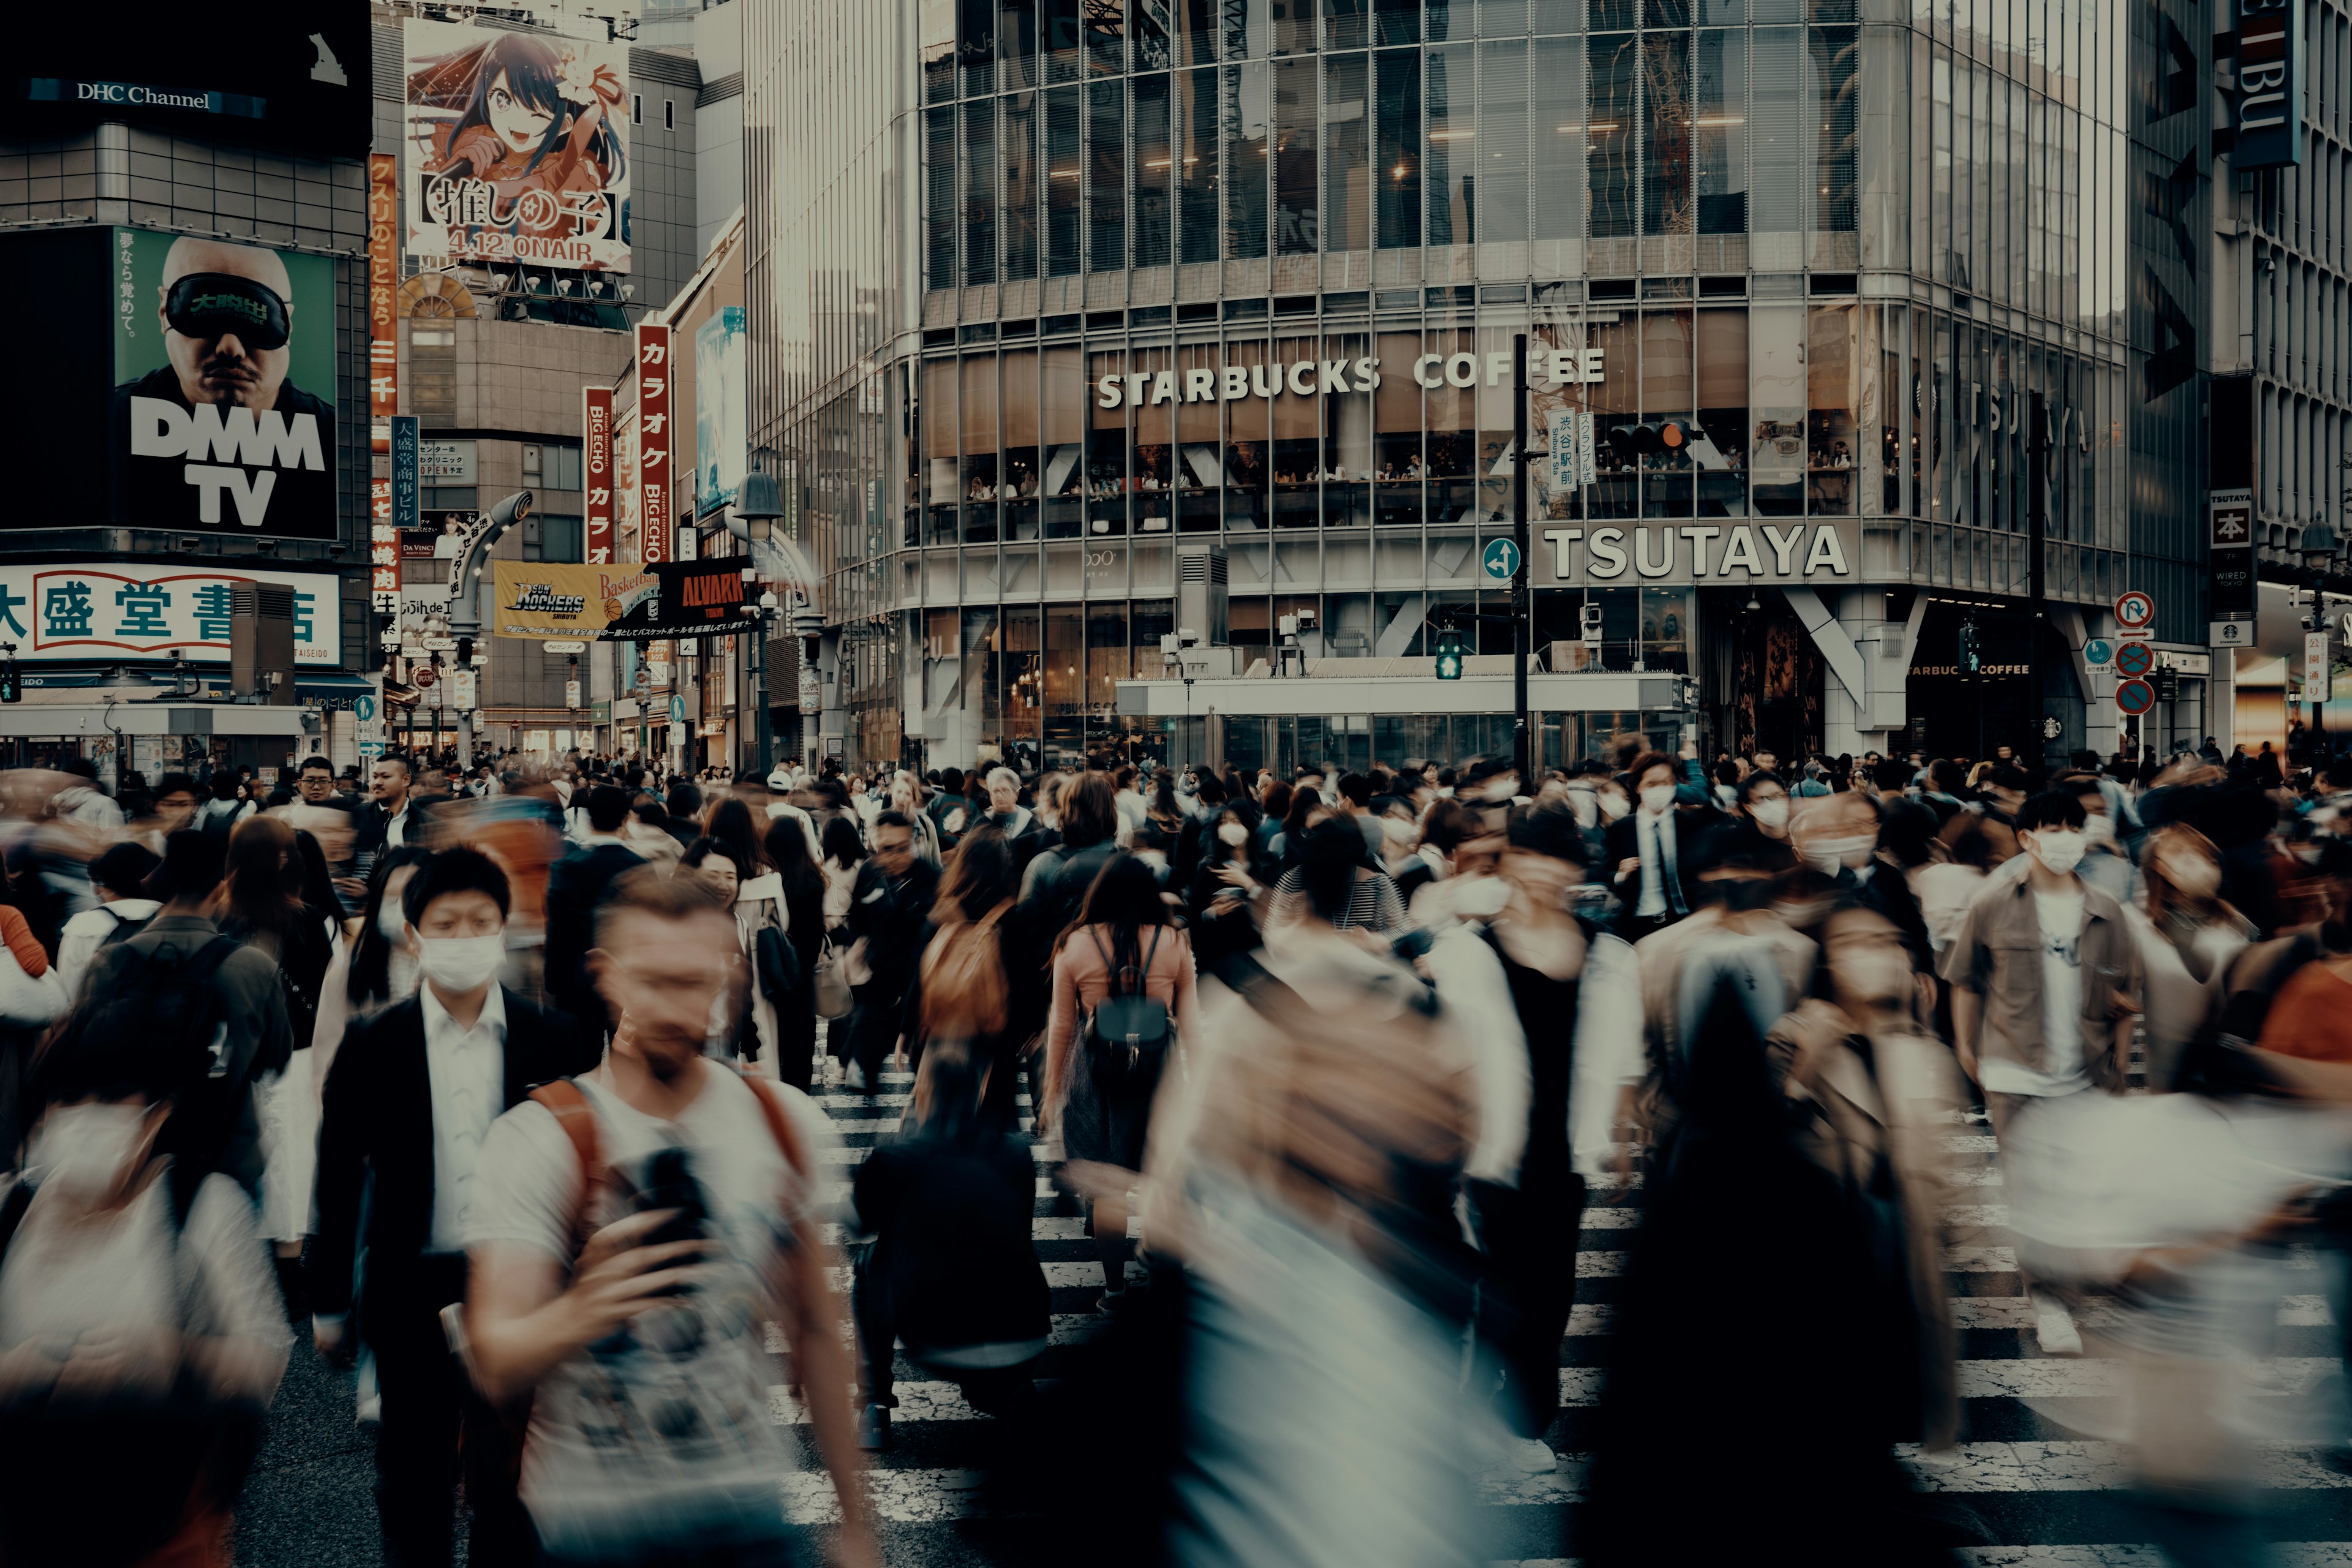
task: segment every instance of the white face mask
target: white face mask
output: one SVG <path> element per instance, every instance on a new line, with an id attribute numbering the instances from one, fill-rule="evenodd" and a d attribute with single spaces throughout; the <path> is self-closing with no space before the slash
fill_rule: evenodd
<path id="1" fill-rule="evenodd" d="M 1626 815 L 1628 808 L 1627 802 L 1622 795 L 1613 792 L 1601 793 L 1597 797 L 1601 814 L 1605 820 L 1613 821 L 1621 818 Z"/>
<path id="2" fill-rule="evenodd" d="M 41 1187 L 87 1200 L 103 1199 L 112 1191 L 144 1148 L 146 1108 L 137 1104 L 88 1103 L 51 1108 L 27 1141 L 26 1166 L 42 1169 Z"/>
<path id="3" fill-rule="evenodd" d="M 1218 825 L 1217 833 L 1219 840 L 1228 847 L 1237 847 L 1246 843 L 1249 837 L 1249 829 L 1240 822 L 1227 822 Z"/>
<path id="4" fill-rule="evenodd" d="M 1672 804 L 1675 792 L 1675 786 L 1668 784 L 1643 787 L 1641 792 L 1641 802 L 1643 810 L 1654 815 L 1663 814 Z"/>
<path id="5" fill-rule="evenodd" d="M 2045 829 L 2033 832 L 2028 848 L 2045 869 L 2061 876 L 2073 872 L 2082 860 L 2087 846 L 2085 834 L 2078 830 Z"/>
<path id="6" fill-rule="evenodd" d="M 2218 891 L 2221 881 L 2219 866 L 2200 857 L 2165 858 L 2159 868 L 2162 874 L 2181 893 L 2190 898 L 2204 899 L 2213 897 Z"/>
<path id="7" fill-rule="evenodd" d="M 1454 887 L 1453 907 L 1457 916 L 1466 919 L 1489 919 L 1502 912 L 1508 903 L 1509 888 L 1501 879 L 1491 876 L 1480 876 L 1457 882 Z"/>
<path id="8" fill-rule="evenodd" d="M 2085 831 L 2087 839 L 2094 844 L 2113 846 L 2116 840 L 2115 826 L 2112 818 L 2102 813 L 2086 815 Z"/>
<path id="9" fill-rule="evenodd" d="M 1777 830 L 1785 828 L 1790 816 L 1790 804 L 1785 797 L 1751 800 L 1748 809 L 1752 817 L 1763 827 Z"/>
<path id="10" fill-rule="evenodd" d="M 402 941 L 405 924 L 402 905 L 396 901 L 387 901 L 380 907 L 376 923 L 379 934 L 388 942 L 397 943 Z"/>
<path id="11" fill-rule="evenodd" d="M 425 976 L 446 991 L 467 993 L 488 982 L 497 973 L 504 960 L 504 936 L 495 933 L 484 936 L 457 938 L 423 938 L 419 942 L 420 965 Z"/>
<path id="12" fill-rule="evenodd" d="M 1874 837 L 1855 836 L 1816 840 L 1807 846 L 1804 852 L 1806 859 L 1825 874 L 1833 876 L 1842 868 L 1851 867 L 1857 868 L 1868 858 L 1875 845 Z"/>

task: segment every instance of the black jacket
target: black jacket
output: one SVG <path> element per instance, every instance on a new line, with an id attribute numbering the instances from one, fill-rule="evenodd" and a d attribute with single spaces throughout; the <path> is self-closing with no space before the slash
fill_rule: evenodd
<path id="1" fill-rule="evenodd" d="M 1641 852 L 1636 825 L 1642 814 L 1637 810 L 1607 826 L 1605 839 L 1605 863 L 1601 874 L 1621 900 L 1627 917 L 1635 913 L 1641 895 L 1641 874 L 1638 867 L 1620 879 L 1617 868 L 1626 860 L 1639 860 Z M 1696 850 L 1705 832 L 1721 821 L 1719 814 L 1709 812 L 1702 817 L 1670 809 L 1664 819 L 1669 832 L 1674 833 L 1675 869 L 1681 887 L 1684 911 L 1699 908 L 1695 881 Z M 1672 900 L 1668 900 L 1668 914 L 1673 913 Z"/>
<path id="2" fill-rule="evenodd" d="M 353 853 L 381 854 L 386 848 L 388 826 L 393 815 L 378 803 L 370 799 L 351 812 L 354 832 Z M 407 820 L 404 832 L 407 844 L 422 843 L 425 831 L 432 819 L 435 805 L 418 797 L 412 792 L 407 803 Z"/>
<path id="3" fill-rule="evenodd" d="M 547 995 L 558 1006 L 600 1030 L 607 1022 L 603 1005 L 585 973 L 584 959 L 593 944 L 593 918 L 597 907 L 616 877 L 646 863 L 643 858 L 619 843 L 590 845 L 571 852 L 550 870 L 546 897 L 545 988 Z"/>
<path id="4" fill-rule="evenodd" d="M 871 857 L 860 864 L 846 924 L 851 939 L 866 939 L 866 960 L 880 994 L 895 999 L 902 997 L 913 980 L 921 955 L 923 933 L 936 896 L 940 872 L 920 858 L 911 860 L 904 876 L 893 879 Z"/>
<path id="5" fill-rule="evenodd" d="M 435 1140 L 422 999 L 413 996 L 349 1026 L 324 1089 L 317 1176 L 318 1226 L 308 1264 L 312 1300 L 319 1313 L 340 1313 L 350 1308 L 355 1252 L 364 1241 L 371 1280 L 399 1289 L 404 1271 L 428 1246 L 435 1190 Z M 533 1085 L 593 1068 L 601 1051 L 570 1016 L 537 1006 L 509 989 L 502 996 L 507 1022 L 502 1109 L 512 1109 Z"/>

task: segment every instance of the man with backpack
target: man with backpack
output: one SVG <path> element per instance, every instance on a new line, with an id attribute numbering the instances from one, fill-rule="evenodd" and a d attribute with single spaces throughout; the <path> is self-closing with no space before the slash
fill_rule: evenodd
<path id="1" fill-rule="evenodd" d="M 543 1089 L 497 1121 L 483 1147 L 467 1227 L 470 1279 L 466 1323 L 473 1375 L 494 1403 L 531 1402 L 520 1494 L 538 1528 L 545 1568 L 768 1568 L 803 1560 L 777 1482 L 793 1465 L 794 1445 L 769 1415 L 769 1386 L 780 1380 L 761 1342 L 763 1321 L 781 1323 L 814 1435 L 842 1510 L 835 1561 L 878 1564 L 857 1467 L 848 1393 L 852 1372 L 828 1268 L 838 1258 L 822 1236 L 821 1176 L 830 1139 L 828 1121 L 796 1089 L 741 1077 L 705 1055 L 713 1011 L 730 992 L 737 946 L 730 917 L 691 881 L 639 870 L 621 879 L 598 913 L 590 970 L 616 1023 L 609 1052 L 595 1070 Z"/>
<path id="2" fill-rule="evenodd" d="M 257 1082 L 287 1068 L 294 1044 L 278 966 L 266 953 L 225 935 L 205 911 L 224 875 L 224 840 L 197 829 L 171 834 L 150 886 L 163 902 L 139 934 L 100 951 L 89 968 L 81 1003 L 54 1048 L 68 1051 L 121 1030 L 149 1032 L 165 1042 L 183 1066 L 185 1085 L 156 1142 L 156 1152 L 173 1159 L 173 1182 L 189 1193 L 207 1173 L 226 1173 L 257 1199 L 265 1162 L 254 1095 Z"/>
<path id="3" fill-rule="evenodd" d="M 363 1332 L 375 1359 L 382 1398 L 377 1500 L 387 1561 L 403 1566 L 451 1562 L 450 1482 L 461 1451 L 472 1518 L 469 1562 L 499 1564 L 530 1561 L 530 1531 L 512 1489 L 512 1443 L 454 1368 L 439 1314 L 466 1293 L 465 1222 L 483 1141 L 497 1116 L 522 1100 L 529 1086 L 593 1063 L 571 1019 L 541 1008 L 497 982 L 510 895 L 508 877 L 485 854 L 460 847 L 432 857 L 408 879 L 400 908 L 423 974 L 417 994 L 352 1026 L 324 1088 L 318 1176 L 318 1226 L 310 1260 L 315 1340 L 324 1354 L 343 1351 L 357 1251 L 366 1247 Z"/>

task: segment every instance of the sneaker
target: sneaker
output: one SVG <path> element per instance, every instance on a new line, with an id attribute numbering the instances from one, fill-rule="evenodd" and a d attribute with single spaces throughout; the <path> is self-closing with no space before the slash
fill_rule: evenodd
<path id="1" fill-rule="evenodd" d="M 843 1064 L 836 1058 L 826 1057 L 824 1063 L 822 1080 L 826 1089 L 839 1088 L 843 1080 Z"/>
<path id="2" fill-rule="evenodd" d="M 1556 1469 L 1558 1457 L 1547 1443 L 1538 1438 L 1514 1438 L 1505 1442 L 1505 1461 L 1512 1468 L 1531 1475 L 1548 1473 Z"/>
<path id="3" fill-rule="evenodd" d="M 1125 1312 L 1135 1291 L 1130 1288 L 1115 1290 L 1106 1289 L 1101 1292 L 1095 1306 L 1095 1312 L 1106 1317 L 1116 1317 Z"/>
<path id="4" fill-rule="evenodd" d="M 890 1444 L 890 1418 L 888 1407 L 878 1404 L 867 1404 L 861 1410 L 857 1422 L 856 1445 L 863 1451 L 873 1452 L 886 1449 Z"/>
<path id="5" fill-rule="evenodd" d="M 2081 1337 L 2066 1307 L 2053 1298 L 2036 1291 L 2032 1298 L 2035 1312 L 2037 1340 L 2043 1354 L 2054 1356 L 2079 1356 L 2083 1351 Z"/>
<path id="6" fill-rule="evenodd" d="M 866 1075 L 861 1064 L 853 1061 L 845 1068 L 842 1079 L 843 1088 L 853 1092 L 865 1092 L 867 1087 Z"/>

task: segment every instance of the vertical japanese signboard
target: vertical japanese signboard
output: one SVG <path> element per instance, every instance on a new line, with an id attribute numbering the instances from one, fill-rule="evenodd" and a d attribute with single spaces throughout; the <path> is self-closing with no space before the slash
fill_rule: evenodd
<path id="1" fill-rule="evenodd" d="M 585 386 L 583 391 L 583 457 L 584 508 L 584 560 L 587 564 L 608 565 L 614 562 L 614 492 L 612 432 L 613 394 L 608 387 Z"/>
<path id="2" fill-rule="evenodd" d="M 390 420 L 391 471 L 394 527 L 397 530 L 415 530 L 420 526 L 421 479 L 419 420 L 414 416 L 395 416 Z"/>
<path id="3" fill-rule="evenodd" d="M 371 479 L 371 518 L 372 604 L 378 614 L 387 616 L 398 614 L 401 571 L 399 561 L 399 532 L 393 520 L 392 480 L 388 478 Z"/>
<path id="4" fill-rule="evenodd" d="M 368 247 L 369 380 L 372 451 L 387 451 L 389 437 L 388 420 L 397 412 L 396 291 L 397 284 L 397 160 L 394 155 L 376 153 L 369 157 Z"/>
<path id="5" fill-rule="evenodd" d="M 2302 6 L 2298 0 L 2240 0 L 2232 163 L 2240 170 L 2286 166 L 2300 163 Z"/>
<path id="6" fill-rule="evenodd" d="M 672 384 L 671 332 L 667 325 L 642 322 L 636 327 L 636 461 L 641 555 L 647 566 L 673 560 L 674 519 L 670 420 Z M 656 684 L 667 681 L 670 661 L 670 645 L 665 640 L 649 646 L 648 659 Z"/>

